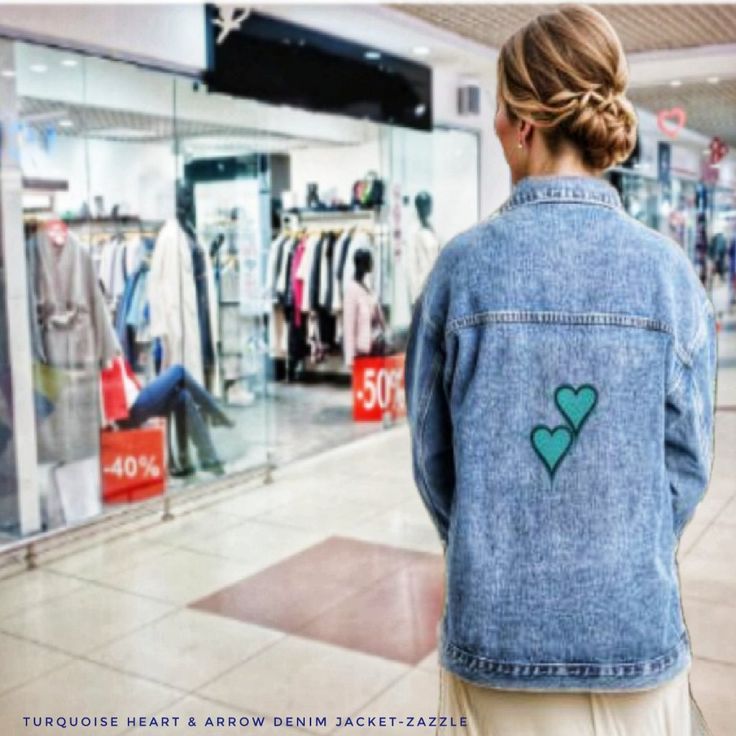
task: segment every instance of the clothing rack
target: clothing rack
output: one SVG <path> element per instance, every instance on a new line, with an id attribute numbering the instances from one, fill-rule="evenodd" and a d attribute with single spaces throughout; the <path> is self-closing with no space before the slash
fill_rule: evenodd
<path id="1" fill-rule="evenodd" d="M 302 210 L 298 211 L 288 211 L 281 214 L 281 229 L 296 231 L 301 227 L 316 226 L 320 229 L 327 230 L 336 230 L 354 226 L 375 226 L 377 222 L 377 213 L 372 210 L 338 211 Z"/>

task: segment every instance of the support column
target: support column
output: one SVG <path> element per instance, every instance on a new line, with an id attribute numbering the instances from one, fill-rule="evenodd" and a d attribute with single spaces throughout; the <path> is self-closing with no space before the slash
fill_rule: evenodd
<path id="1" fill-rule="evenodd" d="M 0 39 L 0 245 L 5 265 L 5 304 L 1 305 L 7 319 L 13 426 L 20 532 L 23 537 L 41 530 L 41 524 L 37 457 L 36 426 L 33 395 L 33 382 L 27 266 L 22 215 L 22 177 L 19 146 L 19 127 L 13 42 Z"/>

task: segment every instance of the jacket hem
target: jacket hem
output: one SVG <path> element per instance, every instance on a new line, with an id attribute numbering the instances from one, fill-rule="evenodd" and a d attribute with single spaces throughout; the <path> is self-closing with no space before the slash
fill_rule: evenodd
<path id="1" fill-rule="evenodd" d="M 662 655 L 651 659 L 616 663 L 528 663 L 500 661 L 472 654 L 448 642 L 443 642 L 440 647 L 440 663 L 444 668 L 463 679 L 477 685 L 506 690 L 568 691 L 622 691 L 650 689 L 672 679 L 691 665 L 690 647 L 687 633 L 683 632 L 677 644 Z"/>

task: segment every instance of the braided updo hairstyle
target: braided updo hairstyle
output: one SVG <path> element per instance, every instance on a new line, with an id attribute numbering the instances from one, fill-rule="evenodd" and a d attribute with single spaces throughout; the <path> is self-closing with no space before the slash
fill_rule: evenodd
<path id="1" fill-rule="evenodd" d="M 626 159 L 635 146 L 637 122 L 633 107 L 625 96 L 628 74 L 625 57 L 617 34 L 604 16 L 587 5 L 566 5 L 557 10 L 540 15 L 508 39 L 501 49 L 498 59 L 498 96 L 505 106 L 509 120 L 524 119 L 541 129 L 551 153 L 555 154 L 565 139 L 578 147 L 586 165 L 595 169 L 605 169 Z"/>

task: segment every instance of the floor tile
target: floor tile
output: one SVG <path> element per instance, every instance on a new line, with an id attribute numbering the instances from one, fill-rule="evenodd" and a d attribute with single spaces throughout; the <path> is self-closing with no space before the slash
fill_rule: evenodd
<path id="1" fill-rule="evenodd" d="M 183 543 L 181 548 L 208 555 L 215 555 L 237 561 L 240 565 L 244 576 L 265 568 L 322 540 L 324 536 L 316 532 L 284 527 L 279 525 L 249 520 L 243 521 L 217 534 L 211 534 L 194 537 Z"/>
<path id="2" fill-rule="evenodd" d="M 308 732 L 296 729 L 274 726 L 272 717 L 260 716 L 194 696 L 189 696 L 162 711 L 160 716 L 170 716 L 172 725 L 165 728 L 156 728 L 154 733 L 164 736 L 197 736 L 207 734 L 214 736 L 227 733 L 238 734 L 252 733 L 261 736 L 308 736 Z M 131 736 L 151 736 L 151 728 L 135 728 L 125 733 Z M 263 725 L 257 725 L 253 719 L 261 717 Z M 179 717 L 178 723 L 173 725 L 173 717 Z M 194 719 L 192 726 L 188 725 L 190 718 Z M 218 729 L 218 719 L 223 719 Z"/>
<path id="3" fill-rule="evenodd" d="M 136 631 L 110 645 L 94 651 L 87 656 L 94 661 L 184 690 L 194 690 L 284 636 L 279 632 L 192 610 L 180 610 Z"/>
<path id="4" fill-rule="evenodd" d="M 695 658 L 690 675 L 690 680 L 692 692 L 704 716 L 713 736 L 733 736 L 736 722 L 736 699 L 733 695 L 736 691 L 736 666 L 726 665 Z"/>
<path id="5" fill-rule="evenodd" d="M 32 680 L 45 673 L 71 661 L 67 655 L 10 635 L 0 634 L 0 662 L 2 662 L 2 678 L 0 678 L 0 694 Z"/>
<path id="6" fill-rule="evenodd" d="M 83 589 L 86 584 L 78 580 L 41 569 L 35 569 L 0 581 L 0 619 L 25 611 L 40 603 Z"/>
<path id="7" fill-rule="evenodd" d="M 347 598 L 304 626 L 299 632 L 300 636 L 312 638 L 415 666 L 437 646 L 437 626 L 442 612 L 443 590 L 442 562 L 438 556 L 417 554 L 415 559 L 373 585 Z"/>
<path id="8" fill-rule="evenodd" d="M 340 490 L 336 488 L 332 499 L 315 497 L 311 494 L 289 504 L 258 515 L 254 519 L 301 529 L 314 531 L 330 534 L 339 533 L 349 525 L 376 515 L 379 511 L 372 504 L 355 502 L 340 498 Z"/>
<path id="9" fill-rule="evenodd" d="M 334 729 L 336 717 L 356 712 L 408 670 L 406 666 L 310 640 L 289 636 L 202 689 L 198 694 L 243 709 L 276 716 L 297 715 L 327 718 L 327 728 L 316 724 L 306 730 L 326 733 Z"/>
<path id="10" fill-rule="evenodd" d="M 197 553 L 183 549 L 175 549 L 119 573 L 108 583 L 114 588 L 157 599 L 165 602 L 183 605 L 232 583 L 246 575 L 244 566 L 235 561 Z"/>
<path id="11" fill-rule="evenodd" d="M 439 668 L 439 664 L 438 651 L 434 650 L 417 665 L 419 669 L 429 672 L 437 672 Z"/>
<path id="12" fill-rule="evenodd" d="M 332 537 L 237 583 L 194 603 L 195 608 L 292 633 L 352 593 L 397 569 L 406 562 L 406 557 L 389 547 L 336 537 Z"/>
<path id="13" fill-rule="evenodd" d="M 722 545 L 727 545 L 727 539 L 736 532 L 733 528 L 719 523 L 710 526 L 702 535 L 684 559 L 679 564 L 682 591 L 684 596 L 736 607 L 736 573 L 733 562 L 733 554 L 721 553 Z"/>
<path id="14" fill-rule="evenodd" d="M 117 638 L 170 612 L 172 607 L 163 603 L 101 586 L 91 586 L 78 593 L 74 593 L 36 606 L 23 613 L 0 621 L 0 630 L 74 654 L 82 654 Z"/>
<path id="15" fill-rule="evenodd" d="M 414 669 L 388 688 L 359 712 L 355 716 L 360 736 L 380 736 L 388 733 L 403 734 L 412 734 L 416 736 L 435 736 L 437 728 L 429 726 L 406 726 L 408 716 L 413 716 L 415 724 L 419 722 L 419 718 L 429 719 L 437 716 L 439 708 L 439 673 L 428 672 L 421 669 Z M 372 726 L 365 720 L 363 727 L 357 719 L 360 715 L 366 718 L 371 716 L 391 718 L 397 718 L 393 727 Z"/>
<path id="16" fill-rule="evenodd" d="M 187 542 L 193 538 L 203 535 L 218 534 L 239 523 L 240 519 L 229 513 L 222 513 L 206 508 L 175 516 L 173 520 L 161 522 L 142 532 L 141 535 L 153 542 L 175 547 Z"/>
<path id="17" fill-rule="evenodd" d="M 691 638 L 693 651 L 695 656 L 717 661 L 728 664 L 736 664 L 736 608 L 689 598 L 683 598 L 683 608 L 686 625 Z"/>
<path id="18" fill-rule="evenodd" d="M 77 661 L 0 696 L 0 733 L 9 736 L 20 736 L 25 733 L 72 734 L 72 729 L 61 729 L 37 731 L 29 730 L 24 727 L 22 718 L 26 715 L 48 716 L 80 716 L 85 715 L 116 716 L 120 719 L 118 728 L 104 728 L 94 733 L 119 734 L 129 729 L 126 719 L 129 715 L 157 710 L 181 698 L 180 692 L 142 679 L 119 673 L 92 663 Z"/>
<path id="19" fill-rule="evenodd" d="M 130 535 L 107 541 L 91 542 L 89 548 L 54 560 L 48 563 L 47 567 L 60 573 L 93 581 L 107 580 L 118 572 L 154 558 L 169 551 L 169 547 L 152 542 L 148 536 L 136 532 Z"/>
<path id="20" fill-rule="evenodd" d="M 373 542 L 430 553 L 441 553 L 442 547 L 437 533 L 428 518 L 421 519 L 412 506 L 403 503 L 398 506 L 383 512 L 360 523 L 345 528 L 345 535 Z"/>

